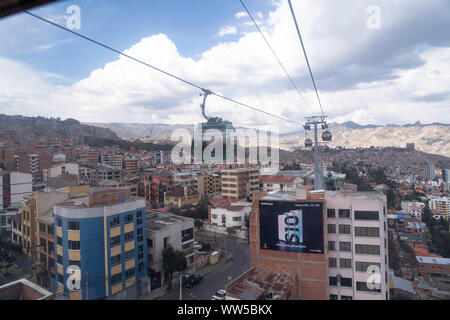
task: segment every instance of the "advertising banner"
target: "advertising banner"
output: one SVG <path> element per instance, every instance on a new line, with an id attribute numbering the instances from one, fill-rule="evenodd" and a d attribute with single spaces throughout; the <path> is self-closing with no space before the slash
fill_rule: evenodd
<path id="1" fill-rule="evenodd" d="M 260 217 L 260 241 L 261 249 L 302 253 L 324 253 L 323 225 L 323 204 L 315 202 L 294 202 L 272 201 L 260 201 L 259 207 Z"/>

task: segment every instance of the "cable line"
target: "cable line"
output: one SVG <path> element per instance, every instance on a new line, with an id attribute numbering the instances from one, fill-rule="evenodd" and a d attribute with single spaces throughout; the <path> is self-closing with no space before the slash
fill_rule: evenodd
<path id="1" fill-rule="evenodd" d="M 309 71 L 314 87 L 319 104 L 321 109 L 322 115 L 323 117 L 324 115 L 323 108 L 321 102 L 317 88 L 315 82 L 306 51 L 304 45 L 301 35 L 298 25 L 297 21 L 292 5 L 291 0 L 288 0 L 288 1 L 292 15 L 297 31 L 302 47 Z"/>
<path id="2" fill-rule="evenodd" d="M 281 67 L 285 73 L 287 77 L 304 102 L 305 104 L 308 108 L 310 107 L 305 98 L 292 79 L 284 66 L 280 60 L 270 44 L 255 20 L 244 3 L 243 0 L 239 0 L 247 13 L 253 22 L 255 26 L 271 51 L 278 63 Z"/>
<path id="3" fill-rule="evenodd" d="M 282 120 L 297 124 L 298 123 L 286 118 L 273 114 L 237 101 L 219 94 L 215 93 L 211 91 L 182 78 L 156 67 L 113 48 L 100 42 L 76 32 L 40 16 L 30 12 L 26 10 L 24 10 L 25 13 L 40 20 L 64 30 L 84 39 L 105 48 L 118 54 L 125 57 L 135 61 L 164 74 L 205 92 L 210 92 L 210 94 L 214 95 L 221 98 L 235 103 L 242 106 L 265 114 Z"/>

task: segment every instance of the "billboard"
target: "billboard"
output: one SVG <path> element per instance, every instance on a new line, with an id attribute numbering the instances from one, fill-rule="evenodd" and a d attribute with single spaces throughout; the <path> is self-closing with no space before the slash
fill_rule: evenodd
<path id="1" fill-rule="evenodd" d="M 323 204 L 318 202 L 297 202 L 267 201 L 261 200 L 259 204 L 260 222 L 260 245 L 261 249 L 301 253 L 324 253 L 323 224 Z"/>

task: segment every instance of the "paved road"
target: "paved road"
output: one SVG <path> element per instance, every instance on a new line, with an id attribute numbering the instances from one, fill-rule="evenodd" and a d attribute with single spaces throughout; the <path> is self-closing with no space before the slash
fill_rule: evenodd
<path id="1" fill-rule="evenodd" d="M 227 251 L 233 253 L 234 259 L 216 270 L 213 271 L 205 276 L 202 282 L 190 290 L 183 289 L 183 300 L 210 300 L 212 296 L 217 290 L 225 288 L 225 285 L 246 271 L 250 268 L 250 253 L 248 241 L 238 240 L 231 240 L 226 240 L 227 247 Z M 162 299 L 169 300 L 179 300 L 179 286 L 175 279 L 173 285 L 178 289 L 168 295 L 163 297 Z M 214 239 L 214 234 L 203 233 L 197 232 L 195 238 Z M 217 242 L 225 249 L 225 236 L 217 235 Z"/>

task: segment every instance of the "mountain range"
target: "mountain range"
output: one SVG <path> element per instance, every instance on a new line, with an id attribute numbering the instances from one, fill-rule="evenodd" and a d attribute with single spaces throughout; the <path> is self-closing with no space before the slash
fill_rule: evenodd
<path id="1" fill-rule="evenodd" d="M 446 156 L 450 156 L 450 124 L 439 123 L 421 124 L 419 121 L 413 124 L 399 125 L 394 124 L 384 125 L 361 125 L 352 121 L 348 121 L 340 124 L 331 122 L 329 130 L 333 133 L 333 139 L 327 146 L 332 147 L 358 148 L 380 147 L 406 147 L 406 143 L 414 143 L 417 150 L 430 153 Z M 168 141 L 173 130 L 182 128 L 192 132 L 194 126 L 190 125 L 143 124 L 107 123 L 85 123 L 93 126 L 110 129 L 120 137 L 126 139 L 131 139 L 147 137 L 155 142 Z M 304 130 L 296 132 L 287 133 L 280 135 L 280 148 L 287 150 L 294 150 L 304 146 L 304 142 L 306 138 Z M 308 132 L 307 137 L 312 138 L 313 132 Z"/>

